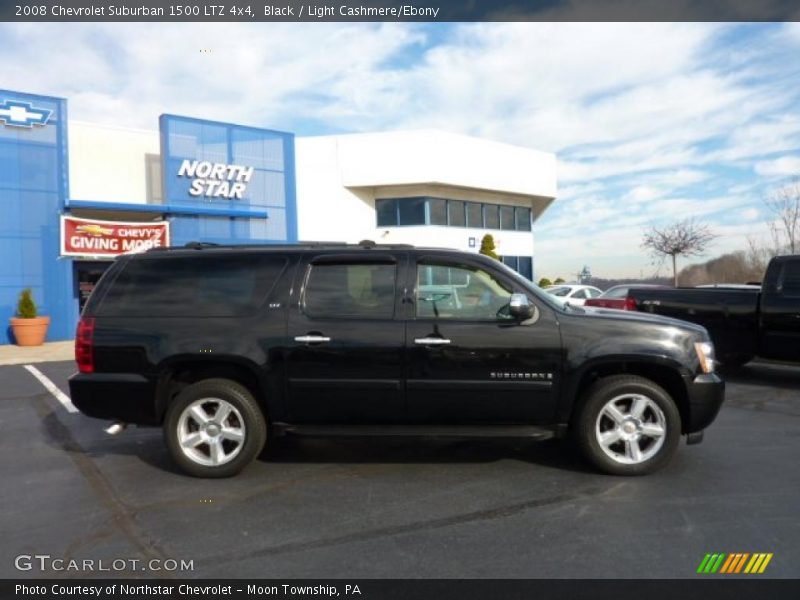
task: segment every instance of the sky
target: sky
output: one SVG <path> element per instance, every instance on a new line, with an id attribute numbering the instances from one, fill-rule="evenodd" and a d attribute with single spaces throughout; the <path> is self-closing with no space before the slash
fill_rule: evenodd
<path id="1" fill-rule="evenodd" d="M 747 247 L 747 235 L 768 242 L 764 197 L 794 174 L 800 176 L 800 24 L 628 23 L 436 23 L 82 24 L 1 24 L 0 32 L 0 88 L 67 97 L 71 119 L 154 130 L 160 114 L 166 112 L 290 131 L 303 135 L 428 128 L 467 134 L 557 154 L 559 197 L 534 225 L 536 275 L 570 279 L 586 264 L 597 277 L 637 277 L 655 274 L 657 266 L 640 246 L 644 229 L 691 216 L 710 225 L 717 238 L 704 258 Z"/>

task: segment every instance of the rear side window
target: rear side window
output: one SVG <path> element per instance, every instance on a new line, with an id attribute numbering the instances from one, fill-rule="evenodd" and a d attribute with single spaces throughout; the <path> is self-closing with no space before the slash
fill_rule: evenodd
<path id="1" fill-rule="evenodd" d="M 391 319 L 394 313 L 396 264 L 372 263 L 333 264 L 313 264 L 309 273 L 304 296 L 304 312 L 309 316 L 315 318 L 352 318 Z"/>
<path id="2" fill-rule="evenodd" d="M 790 296 L 800 296 L 800 260 L 794 260 L 784 264 L 781 284 L 782 294 Z"/>
<path id="3" fill-rule="evenodd" d="M 148 317 L 230 317 L 252 315 L 265 300 L 286 264 L 285 258 L 253 254 L 233 256 L 178 257 L 159 259 L 133 260 L 127 263 L 102 301 L 97 314 L 103 316 Z"/>

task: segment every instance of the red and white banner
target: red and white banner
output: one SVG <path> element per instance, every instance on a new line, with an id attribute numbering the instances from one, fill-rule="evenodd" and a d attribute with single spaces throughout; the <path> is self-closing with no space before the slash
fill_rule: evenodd
<path id="1" fill-rule="evenodd" d="M 154 247 L 165 247 L 169 245 L 169 222 L 146 223 L 134 222 L 104 221 L 78 218 L 70 216 L 61 216 L 61 256 L 115 256 L 123 254 L 142 252 Z"/>

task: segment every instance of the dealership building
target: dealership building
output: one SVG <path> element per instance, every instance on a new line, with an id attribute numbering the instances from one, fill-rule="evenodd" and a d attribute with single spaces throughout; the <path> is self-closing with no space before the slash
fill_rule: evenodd
<path id="1" fill-rule="evenodd" d="M 14 342 L 8 323 L 22 288 L 31 287 L 40 313 L 51 317 L 48 341 L 72 339 L 82 305 L 99 277 L 116 255 L 167 245 L 178 246 L 194 241 L 226 244 L 325 241 L 396 243 L 456 248 L 477 253 L 484 234 L 491 233 L 503 261 L 530 279 L 534 276 L 534 224 L 556 196 L 555 156 L 548 153 L 440 131 L 406 131 L 296 138 L 292 133 L 168 114 L 162 115 L 151 131 L 70 121 L 64 98 L 0 90 L 0 320 L 5 326 L 0 345 Z"/>

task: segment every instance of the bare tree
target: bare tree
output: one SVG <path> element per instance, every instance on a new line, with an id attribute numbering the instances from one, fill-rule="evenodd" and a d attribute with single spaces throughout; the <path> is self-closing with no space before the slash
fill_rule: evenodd
<path id="1" fill-rule="evenodd" d="M 765 205 L 775 217 L 774 221 L 768 224 L 772 238 L 778 252 L 785 248 L 792 254 L 797 253 L 800 248 L 800 178 L 795 178 L 789 183 L 779 188 L 764 200 Z"/>
<path id="2" fill-rule="evenodd" d="M 648 249 L 655 258 L 663 262 L 668 255 L 672 260 L 674 286 L 678 287 L 677 256 L 697 256 L 702 254 L 707 246 L 717 237 L 712 233 L 707 225 L 695 222 L 694 218 L 688 218 L 671 224 L 661 228 L 654 226 L 644 233 L 642 247 Z"/>
<path id="3" fill-rule="evenodd" d="M 746 253 L 748 266 L 752 272 L 758 275 L 754 278 L 761 281 L 771 255 L 769 249 L 760 246 L 755 237 L 749 235 L 746 237 L 748 246 Z"/>

